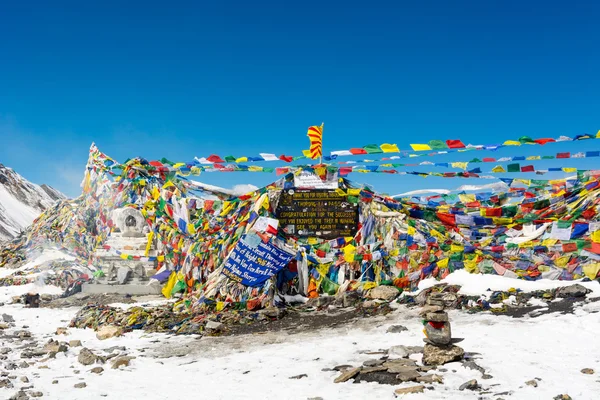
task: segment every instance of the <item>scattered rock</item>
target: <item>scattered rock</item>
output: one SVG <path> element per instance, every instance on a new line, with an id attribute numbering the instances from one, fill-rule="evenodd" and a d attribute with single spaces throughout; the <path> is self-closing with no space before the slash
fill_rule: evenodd
<path id="1" fill-rule="evenodd" d="M 423 357 L 422 361 L 424 365 L 442 365 L 450 362 L 459 361 L 463 358 L 464 354 L 464 350 L 460 347 L 455 345 L 439 346 L 435 346 L 427 343 L 424 347 Z"/>
<path id="2" fill-rule="evenodd" d="M 483 374 L 482 377 L 482 379 L 487 380 L 491 379 L 494 377 L 491 375 L 487 374 Z"/>
<path id="3" fill-rule="evenodd" d="M 2 330 L 10 328 L 10 325 L 6 323 L 0 323 L 0 330 Z"/>
<path id="4" fill-rule="evenodd" d="M 12 351 L 12 349 L 8 347 L 5 347 L 0 349 L 0 354 L 7 354 Z"/>
<path id="5" fill-rule="evenodd" d="M 398 333 L 406 331 L 409 329 L 404 326 L 400 325 L 393 325 L 389 327 L 386 332 L 389 333 Z"/>
<path id="6" fill-rule="evenodd" d="M 29 383 L 29 381 L 28 377 L 24 376 L 23 375 L 20 379 L 21 381 L 25 383 Z"/>
<path id="7" fill-rule="evenodd" d="M 206 323 L 205 328 L 208 332 L 216 333 L 222 331 L 224 327 L 224 324 L 220 322 L 208 320 Z"/>
<path id="8" fill-rule="evenodd" d="M 31 333 L 30 332 L 25 330 L 21 330 L 14 333 L 21 339 L 29 338 L 31 337 Z"/>
<path id="9" fill-rule="evenodd" d="M 379 303 L 375 301 L 371 300 L 367 300 L 369 301 L 364 301 L 361 306 L 366 309 L 373 308 L 375 308 L 379 306 Z"/>
<path id="10" fill-rule="evenodd" d="M 76 384 L 75 383 L 74 388 L 85 388 L 87 386 L 85 382 L 81 382 Z"/>
<path id="11" fill-rule="evenodd" d="M 264 309 L 259 311 L 259 314 L 266 316 L 264 317 L 279 319 L 283 317 L 285 313 L 285 310 L 281 308 L 275 307 L 268 307 Z"/>
<path id="12" fill-rule="evenodd" d="M 103 340 L 117 336 L 121 336 L 122 332 L 121 328 L 116 326 L 110 325 L 105 325 L 100 328 L 96 334 L 96 336 L 99 340 Z"/>
<path id="13" fill-rule="evenodd" d="M 396 396 L 406 394 L 423 393 L 426 386 L 420 385 L 417 386 L 414 386 L 403 388 L 396 389 L 394 392 Z"/>
<path id="14" fill-rule="evenodd" d="M 13 323 L 15 322 L 14 318 L 10 315 L 3 313 L 2 316 L 3 321 L 7 323 Z"/>
<path id="15" fill-rule="evenodd" d="M 19 364 L 19 368 L 29 368 L 30 364 L 25 361 L 23 361 Z"/>
<path id="16" fill-rule="evenodd" d="M 388 369 L 389 372 L 397 373 L 396 378 L 401 381 L 403 382 L 416 381 L 421 375 L 417 370 L 417 368 L 413 367 L 404 367 L 397 369 L 394 371 Z"/>
<path id="17" fill-rule="evenodd" d="M 112 353 L 118 350 L 119 351 L 125 351 L 127 350 L 125 346 L 113 346 L 103 350 L 108 353 Z"/>
<path id="18" fill-rule="evenodd" d="M 360 299 L 360 295 L 359 293 L 355 291 L 350 291 L 352 292 L 345 292 L 342 296 L 342 306 L 345 307 L 350 307 L 355 305 Z"/>
<path id="19" fill-rule="evenodd" d="M 526 385 L 534 387 L 537 387 L 538 385 L 537 381 L 534 379 L 532 380 L 528 380 L 530 381 L 525 382 Z"/>
<path id="20" fill-rule="evenodd" d="M 51 353 L 66 352 L 68 347 L 64 344 L 62 344 L 57 341 L 52 341 L 52 340 L 44 346 L 44 351 L 47 353 Z"/>
<path id="21" fill-rule="evenodd" d="M 0 380 L 0 388 L 13 388 L 13 385 L 10 379 L 4 379 Z"/>
<path id="22" fill-rule="evenodd" d="M 53 296 L 50 294 L 46 293 L 41 295 L 40 297 L 42 301 L 47 301 L 45 302 L 51 301 L 53 300 Z"/>
<path id="23" fill-rule="evenodd" d="M 111 365 L 112 369 L 117 369 L 122 366 L 129 366 L 131 360 L 136 358 L 132 356 L 120 356 L 116 358 L 115 358 L 112 363 Z"/>
<path id="24" fill-rule="evenodd" d="M 387 371 L 387 367 L 381 366 L 375 366 L 371 367 L 363 367 L 360 372 L 360 375 L 363 375 L 375 372 L 380 372 Z"/>
<path id="25" fill-rule="evenodd" d="M 574 284 L 569 286 L 568 286 L 557 289 L 557 297 L 566 298 L 574 298 L 583 297 L 592 291 L 580 284 Z"/>
<path id="26" fill-rule="evenodd" d="M 79 340 L 73 340 L 69 341 L 69 346 L 72 347 L 78 347 L 82 346 L 82 342 Z"/>
<path id="27" fill-rule="evenodd" d="M 424 348 L 420 346 L 411 346 L 397 345 L 391 347 L 388 351 L 389 356 L 394 356 L 404 358 L 408 357 L 413 354 L 423 353 Z"/>
<path id="28" fill-rule="evenodd" d="M 374 299 L 378 299 L 387 301 L 391 301 L 398 297 L 400 293 L 396 287 L 390 286 L 385 286 L 381 285 L 383 286 L 378 286 L 372 289 L 369 294 L 369 298 Z"/>
<path id="29" fill-rule="evenodd" d="M 352 368 L 348 369 L 345 371 L 339 376 L 334 380 L 334 383 L 340 383 L 348 381 L 350 379 L 354 378 L 360 372 L 361 368 L 359 367 L 357 368 Z"/>
<path id="30" fill-rule="evenodd" d="M 90 370 L 91 373 L 101 374 L 104 370 L 102 367 L 95 367 Z"/>
<path id="31" fill-rule="evenodd" d="M 365 360 L 367 361 L 363 362 L 363 366 L 368 367 L 377 367 L 383 365 L 386 361 L 387 360 L 377 359 L 372 359 L 370 360 Z"/>
<path id="32" fill-rule="evenodd" d="M 463 391 L 464 390 L 476 390 L 480 388 L 480 386 L 477 381 L 478 380 L 473 379 L 462 384 L 459 388 L 459 390 Z"/>
<path id="33" fill-rule="evenodd" d="M 348 365 L 344 364 L 345 365 L 339 365 L 334 367 L 333 370 L 338 371 L 344 371 L 353 368 L 353 366 L 352 365 Z"/>
<path id="34" fill-rule="evenodd" d="M 595 371 L 593 369 L 589 368 L 585 368 L 581 370 L 581 373 L 590 375 L 595 373 Z"/>
<path id="35" fill-rule="evenodd" d="M 35 398 L 42 397 L 43 397 L 43 393 L 39 391 L 33 391 L 29 393 L 31 397 Z"/>
<path id="36" fill-rule="evenodd" d="M 306 374 L 299 374 L 301 375 L 298 375 L 294 376 L 288 378 L 290 379 L 300 379 L 308 377 L 308 375 Z"/>
<path id="37" fill-rule="evenodd" d="M 53 379 L 52 384 L 57 384 L 60 382 L 58 380 L 54 380 Z"/>
<path id="38" fill-rule="evenodd" d="M 420 376 L 416 378 L 416 381 L 420 383 L 427 383 L 429 384 L 434 383 L 438 383 L 443 384 L 443 377 L 439 375 L 433 374 L 429 375 L 426 375 Z"/>
<path id="39" fill-rule="evenodd" d="M 485 373 L 485 369 L 477 364 L 476 362 L 470 360 L 468 361 L 463 361 L 462 364 L 464 367 L 473 370 L 475 370 L 483 374 Z"/>
<path id="40" fill-rule="evenodd" d="M 353 383 L 371 382 L 380 384 L 391 385 L 397 385 L 402 382 L 396 377 L 396 374 L 390 373 L 385 370 L 381 371 L 376 371 L 366 372 L 364 368 L 355 379 Z M 381 367 L 371 367 L 374 369 L 381 369 Z"/>
<path id="41" fill-rule="evenodd" d="M 29 398 L 29 397 L 24 391 L 20 391 L 16 393 L 16 394 L 9 398 L 9 400 L 28 400 Z"/>
<path id="42" fill-rule="evenodd" d="M 390 373 L 397 373 L 402 370 L 402 368 L 406 367 L 410 367 L 416 369 L 418 368 L 415 361 L 411 359 L 407 359 L 401 358 L 403 359 L 398 359 L 388 360 L 382 365 L 387 368 Z"/>
<path id="43" fill-rule="evenodd" d="M 86 365 L 91 365 L 95 363 L 98 359 L 98 355 L 97 357 L 92 351 L 87 348 L 82 348 L 78 356 L 78 362 L 82 364 L 88 366 Z"/>
<path id="44" fill-rule="evenodd" d="M 58 335 L 66 335 L 68 334 L 67 329 L 66 327 L 59 327 L 58 329 L 57 327 L 55 334 Z"/>
<path id="45" fill-rule="evenodd" d="M 554 400 L 574 400 L 567 394 L 559 394 L 552 399 Z"/>

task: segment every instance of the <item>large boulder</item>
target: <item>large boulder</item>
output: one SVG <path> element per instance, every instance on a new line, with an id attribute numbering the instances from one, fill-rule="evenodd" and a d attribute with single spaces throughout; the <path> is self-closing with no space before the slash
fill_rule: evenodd
<path id="1" fill-rule="evenodd" d="M 429 344 L 425 344 L 424 348 L 423 357 L 422 361 L 424 365 L 442 365 L 450 362 L 459 361 L 463 359 L 464 355 L 464 351 L 461 347 L 454 345 L 440 346 L 436 346 Z"/>
<path id="2" fill-rule="evenodd" d="M 574 298 L 583 297 L 592 291 L 580 284 L 574 284 L 568 286 L 557 289 L 557 296 L 563 298 Z"/>
<path id="3" fill-rule="evenodd" d="M 398 297 L 400 293 L 396 287 L 390 286 L 377 286 L 370 291 L 369 296 L 372 299 L 378 299 L 387 301 L 391 301 Z"/>

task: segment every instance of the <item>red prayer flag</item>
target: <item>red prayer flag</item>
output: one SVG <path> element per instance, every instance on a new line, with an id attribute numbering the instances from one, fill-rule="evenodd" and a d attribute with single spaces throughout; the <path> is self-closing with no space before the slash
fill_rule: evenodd
<path id="1" fill-rule="evenodd" d="M 288 156 L 283 155 L 279 156 L 279 159 L 283 161 L 288 162 L 288 163 L 293 161 L 293 157 L 292 156 Z"/>
<path id="2" fill-rule="evenodd" d="M 555 142 L 555 139 L 549 138 L 541 138 L 539 139 L 535 139 L 534 142 L 538 144 L 543 145 L 547 143 Z"/>
<path id="3" fill-rule="evenodd" d="M 465 145 L 459 140 L 446 140 L 446 143 L 448 147 L 452 149 L 461 148 L 465 148 Z"/>
<path id="4" fill-rule="evenodd" d="M 438 212 L 436 214 L 438 218 L 443 224 L 455 226 L 456 225 L 455 216 L 454 214 L 449 214 Z"/>
<path id="5" fill-rule="evenodd" d="M 486 208 L 485 210 L 486 216 L 491 217 L 501 217 L 502 215 L 502 208 L 500 207 L 496 208 Z"/>
<path id="6" fill-rule="evenodd" d="M 496 162 L 496 159 L 494 158 L 483 158 L 483 162 Z"/>
<path id="7" fill-rule="evenodd" d="M 575 243 L 563 243 L 562 248 L 564 253 L 565 252 L 572 252 L 577 251 L 577 244 Z"/>
<path id="8" fill-rule="evenodd" d="M 361 148 L 351 148 L 349 151 L 354 155 L 368 154 L 367 151 Z"/>
<path id="9" fill-rule="evenodd" d="M 521 172 L 535 172 L 534 167 L 533 165 L 528 165 L 526 166 L 522 166 L 521 168 Z"/>
<path id="10" fill-rule="evenodd" d="M 352 172 L 352 167 L 343 167 L 339 168 L 338 172 L 340 176 L 344 176 L 347 175 Z"/>
<path id="11" fill-rule="evenodd" d="M 224 163 L 225 161 L 221 159 L 218 155 L 213 155 L 215 154 L 208 156 L 207 160 L 213 163 Z"/>
<path id="12" fill-rule="evenodd" d="M 556 158 L 559 159 L 563 159 L 570 158 L 570 152 L 565 152 L 563 153 L 557 153 Z"/>

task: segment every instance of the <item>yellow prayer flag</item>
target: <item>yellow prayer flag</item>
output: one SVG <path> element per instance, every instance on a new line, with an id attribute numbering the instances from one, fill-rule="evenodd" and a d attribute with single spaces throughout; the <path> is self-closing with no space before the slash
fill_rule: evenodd
<path id="1" fill-rule="evenodd" d="M 466 170 L 468 166 L 468 162 L 452 162 L 451 165 L 453 168 L 457 168 L 461 169 Z"/>
<path id="2" fill-rule="evenodd" d="M 449 259 L 447 258 L 440 260 L 437 263 L 438 268 L 447 268 L 448 266 Z"/>
<path id="3" fill-rule="evenodd" d="M 396 153 L 401 152 L 396 144 L 389 144 L 385 143 L 385 144 L 380 145 L 381 150 L 385 153 Z"/>
<path id="4" fill-rule="evenodd" d="M 451 252 L 454 253 L 462 252 L 464 250 L 464 246 L 456 244 L 451 244 Z"/>
<path id="5" fill-rule="evenodd" d="M 499 165 L 498 165 L 493 168 L 492 167 L 492 172 L 497 173 L 505 173 L 506 171 L 503 166 Z"/>
<path id="6" fill-rule="evenodd" d="M 539 156 L 529 156 L 525 159 L 528 160 L 541 160 L 541 157 Z"/>
<path id="7" fill-rule="evenodd" d="M 567 173 L 573 173 L 577 172 L 577 168 L 568 167 L 570 168 L 565 167 L 561 169 L 563 170 L 563 171 Z"/>
<path id="8" fill-rule="evenodd" d="M 600 270 L 600 263 L 591 263 L 593 264 L 588 264 L 583 266 L 583 271 L 584 273 L 589 279 L 594 280 L 598 274 Z"/>
<path id="9" fill-rule="evenodd" d="M 520 146 L 521 144 L 522 143 L 518 141 L 508 140 L 504 142 L 503 145 L 508 146 Z"/>
<path id="10" fill-rule="evenodd" d="M 248 162 L 248 158 L 244 156 L 242 157 L 240 157 L 236 159 L 236 163 Z"/>
<path id="11" fill-rule="evenodd" d="M 493 220 L 494 224 L 499 225 L 507 225 L 512 223 L 513 222 L 513 218 L 505 217 L 494 217 Z"/>
<path id="12" fill-rule="evenodd" d="M 591 233 L 591 238 L 594 243 L 600 243 L 600 229 L 599 231 L 595 231 Z"/>
<path id="13" fill-rule="evenodd" d="M 410 144 L 411 148 L 415 151 L 421 151 L 432 150 L 431 147 L 427 144 Z"/>
<path id="14" fill-rule="evenodd" d="M 415 235 L 416 233 L 416 229 L 414 227 L 410 226 L 408 226 L 407 229 L 407 234 L 410 235 Z"/>

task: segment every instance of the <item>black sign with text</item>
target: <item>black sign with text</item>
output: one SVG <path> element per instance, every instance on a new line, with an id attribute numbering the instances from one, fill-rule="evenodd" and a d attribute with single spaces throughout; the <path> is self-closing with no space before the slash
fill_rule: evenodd
<path id="1" fill-rule="evenodd" d="M 349 203 L 346 196 L 339 193 L 335 190 L 321 189 L 304 190 L 300 189 L 283 190 L 277 209 L 277 215 L 280 230 L 284 235 L 302 237 L 315 237 L 327 239 L 354 236 L 358 228 L 358 204 Z"/>

